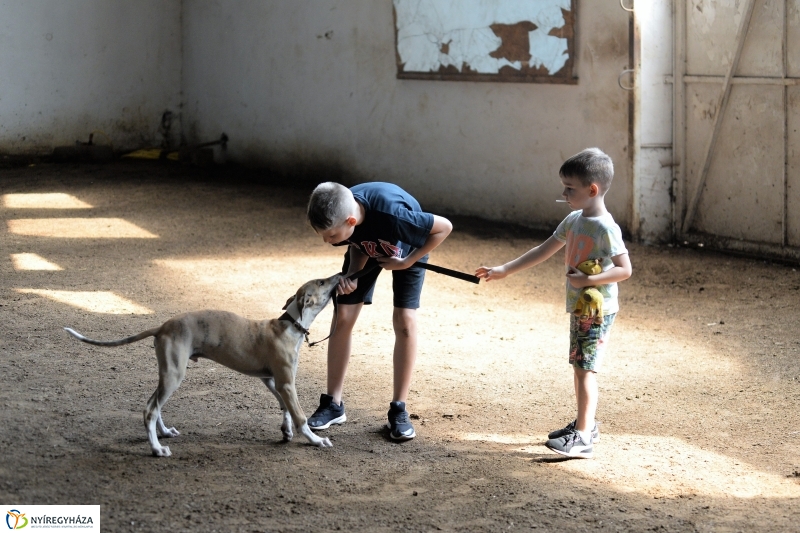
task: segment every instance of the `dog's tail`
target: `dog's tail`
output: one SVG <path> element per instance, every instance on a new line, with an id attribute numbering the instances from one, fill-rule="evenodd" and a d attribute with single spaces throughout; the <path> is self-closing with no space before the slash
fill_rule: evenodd
<path id="1" fill-rule="evenodd" d="M 144 331 L 136 335 L 119 340 L 113 341 L 100 341 L 88 338 L 68 327 L 64 327 L 64 330 L 74 337 L 86 343 L 87 343 L 99 346 L 118 346 L 133 343 L 148 337 L 154 336 L 160 331 L 160 327 L 159 327 Z"/>

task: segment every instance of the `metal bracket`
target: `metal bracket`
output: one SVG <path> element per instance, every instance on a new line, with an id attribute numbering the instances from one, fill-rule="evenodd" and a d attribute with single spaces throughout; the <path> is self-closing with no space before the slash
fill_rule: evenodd
<path id="1" fill-rule="evenodd" d="M 629 86 L 624 86 L 622 83 L 622 78 L 627 74 L 632 74 L 634 73 L 634 69 L 624 69 L 620 74 L 618 78 L 618 85 L 623 89 L 628 91 L 632 91 L 634 89 L 634 85 L 633 84 Z"/>

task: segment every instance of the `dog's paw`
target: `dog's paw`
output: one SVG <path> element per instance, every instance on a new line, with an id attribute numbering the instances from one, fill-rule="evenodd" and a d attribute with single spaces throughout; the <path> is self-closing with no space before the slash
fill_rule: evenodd
<path id="1" fill-rule="evenodd" d="M 170 427 L 172 428 L 165 428 L 161 431 L 160 432 L 161 436 L 167 438 L 172 438 L 176 437 L 180 435 L 179 431 L 174 427 Z"/>
<path id="2" fill-rule="evenodd" d="M 288 442 L 292 440 L 294 435 L 293 432 L 292 427 L 290 422 L 284 421 L 280 428 L 283 434 L 284 442 Z"/>
<path id="3" fill-rule="evenodd" d="M 330 440 L 326 437 L 325 438 L 321 438 L 319 442 L 315 444 L 321 448 L 326 448 L 333 447 L 333 446 Z"/>
<path id="4" fill-rule="evenodd" d="M 153 447 L 152 451 L 153 455 L 157 457 L 169 457 L 172 455 L 169 447 L 164 446 L 157 449 Z"/>

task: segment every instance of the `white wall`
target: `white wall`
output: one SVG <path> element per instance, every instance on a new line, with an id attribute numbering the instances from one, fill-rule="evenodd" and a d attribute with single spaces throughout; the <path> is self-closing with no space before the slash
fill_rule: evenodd
<path id="1" fill-rule="evenodd" d="M 109 137 L 116 150 L 142 147 L 162 142 L 158 132 L 162 113 L 169 108 L 179 116 L 181 52 L 180 30 L 181 2 L 147 0 L 0 0 L 0 152 L 18 154 L 49 154 L 55 146 L 74 144 L 76 140 L 86 141 L 92 131 L 97 144 L 108 144 Z"/>
<path id="2" fill-rule="evenodd" d="M 632 196 L 632 165 L 628 148 L 628 92 L 619 89 L 616 78 L 628 63 L 628 15 L 614 2 L 579 2 L 577 47 L 578 85 L 567 85 L 397 80 L 392 5 L 390 0 L 308 0 L 258 1 L 184 0 L 183 50 L 184 128 L 191 140 L 215 139 L 224 131 L 230 136 L 229 157 L 254 166 L 265 166 L 282 173 L 303 172 L 319 180 L 343 175 L 342 180 L 383 180 L 396 182 L 417 196 L 425 208 L 520 223 L 551 229 L 566 213 L 563 204 L 554 203 L 561 191 L 557 171 L 564 159 L 586 147 L 597 146 L 610 153 L 616 164 L 616 178 L 606 203 L 623 227 L 630 223 Z"/>
<path id="3" fill-rule="evenodd" d="M 182 118 L 182 132 L 189 142 L 214 140 L 224 131 L 230 136 L 228 158 L 254 166 L 265 167 L 283 175 L 304 175 L 310 179 L 387 180 L 405 186 L 430 210 L 474 215 L 549 229 L 566 215 L 564 206 L 555 202 L 561 191 L 557 171 L 563 160 L 586 146 L 597 146 L 608 152 L 616 163 L 616 179 L 606 201 L 622 227 L 630 227 L 633 200 L 632 161 L 629 151 L 628 93 L 617 86 L 617 75 L 628 66 L 628 15 L 615 3 L 579 2 L 576 45 L 578 85 L 397 80 L 391 0 L 190 0 L 164 2 L 156 0 L 0 0 L 0 153 L 49 153 L 55 146 L 74 143 L 97 131 L 109 135 L 117 151 L 160 144 L 158 128 L 162 111 L 171 110 Z M 95 141 L 101 144 L 106 137 L 96 132 Z"/>
<path id="4" fill-rule="evenodd" d="M 636 3 L 635 14 L 640 36 L 641 68 L 637 80 L 637 97 L 640 104 L 637 116 L 638 123 L 637 140 L 638 146 L 636 170 L 639 222 L 638 234 L 641 240 L 646 243 L 666 242 L 672 239 L 673 193 L 672 106 L 673 85 L 666 80 L 672 76 L 672 0 L 649 0 Z"/>

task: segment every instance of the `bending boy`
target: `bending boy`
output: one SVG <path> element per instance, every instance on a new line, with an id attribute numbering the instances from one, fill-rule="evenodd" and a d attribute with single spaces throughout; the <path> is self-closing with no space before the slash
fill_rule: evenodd
<path id="1" fill-rule="evenodd" d="M 345 376 L 351 352 L 351 340 L 353 328 L 364 304 L 371 304 L 376 280 L 382 270 L 392 270 L 394 310 L 392 319 L 395 335 L 393 358 L 393 396 L 388 414 L 390 438 L 399 441 L 413 439 L 416 435 L 405 408 L 417 351 L 416 310 L 419 306 L 425 270 L 411 266 L 418 261 L 427 261 L 429 252 L 438 246 L 451 232 L 452 226 L 448 219 L 425 212 L 411 195 L 396 185 L 377 182 L 360 184 L 349 189 L 337 183 L 327 182 L 317 186 L 310 197 L 307 214 L 310 224 L 324 242 L 334 245 L 348 245 L 342 270 L 346 275 L 339 284 L 337 302 L 339 306 L 336 327 L 328 342 L 327 393 L 321 395 L 319 407 L 307 422 L 312 430 L 321 430 L 347 421 L 342 398 Z M 368 261 L 375 261 L 381 266 L 355 281 L 345 278 L 364 268 Z"/>
<path id="2" fill-rule="evenodd" d="M 559 172 L 564 189 L 562 195 L 573 211 L 564 219 L 550 238 L 521 256 L 501 266 L 477 268 L 476 275 L 488 281 L 502 278 L 542 262 L 566 245 L 566 311 L 571 314 L 569 363 L 573 366 L 573 378 L 577 407 L 577 417 L 564 428 L 549 433 L 546 446 L 554 452 L 567 456 L 589 458 L 593 456 L 593 443 L 600 439 L 595 418 L 599 393 L 595 374 L 600 368 L 612 325 L 619 308 L 617 283 L 629 278 L 632 272 L 631 263 L 618 226 L 604 205 L 604 198 L 613 178 L 613 164 L 610 158 L 597 148 L 588 148 L 565 161 Z M 581 317 L 574 314 L 581 289 L 595 285 L 603 297 L 603 323 L 595 324 L 594 317 Z M 601 259 L 602 273 L 588 276 L 576 268 L 579 264 L 590 259 Z"/>

